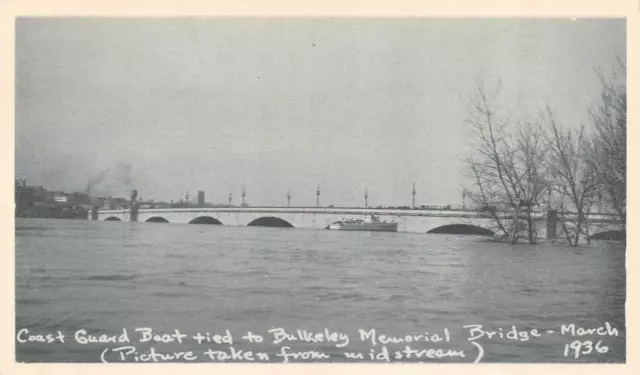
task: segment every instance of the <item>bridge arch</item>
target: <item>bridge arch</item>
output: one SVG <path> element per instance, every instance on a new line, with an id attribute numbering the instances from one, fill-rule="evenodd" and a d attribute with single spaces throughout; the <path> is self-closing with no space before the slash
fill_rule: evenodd
<path id="1" fill-rule="evenodd" d="M 608 230 L 610 231 L 601 232 L 593 235 L 589 237 L 590 239 L 595 240 L 604 240 L 621 241 L 626 239 L 626 233 L 625 231 L 615 230 Z"/>
<path id="2" fill-rule="evenodd" d="M 474 225 L 466 224 L 448 224 L 431 229 L 426 233 L 433 234 L 450 234 L 473 235 L 480 235 L 493 236 L 494 234 L 491 230 Z"/>
<path id="3" fill-rule="evenodd" d="M 252 221 L 247 224 L 247 226 L 253 226 L 274 227 L 286 227 L 293 228 L 292 224 L 280 218 L 271 216 L 261 217 Z"/>
<path id="4" fill-rule="evenodd" d="M 218 225 L 222 225 L 222 222 L 210 216 L 200 216 L 190 221 L 189 224 L 205 224 Z"/>
<path id="5" fill-rule="evenodd" d="M 146 220 L 146 222 L 157 223 L 169 223 L 169 221 L 163 217 L 155 216 Z"/>
<path id="6" fill-rule="evenodd" d="M 110 216 L 105 219 L 105 221 L 123 221 L 119 218 L 114 216 Z"/>

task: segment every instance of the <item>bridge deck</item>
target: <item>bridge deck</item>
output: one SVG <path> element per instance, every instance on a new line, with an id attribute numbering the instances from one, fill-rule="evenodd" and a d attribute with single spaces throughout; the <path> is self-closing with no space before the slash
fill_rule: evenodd
<path id="1" fill-rule="evenodd" d="M 378 215 L 411 216 L 448 217 L 473 218 L 489 218 L 493 216 L 488 212 L 469 210 L 454 209 L 446 210 L 424 209 L 369 208 L 347 207 L 290 207 L 265 206 L 261 207 L 211 207 L 189 208 L 151 208 L 139 209 L 139 213 L 155 214 L 185 212 L 192 213 L 224 212 L 247 213 L 282 213 L 293 214 L 297 213 L 316 214 L 329 214 L 358 215 L 369 214 Z M 592 220 L 599 220 L 617 222 L 615 214 L 603 213 L 598 213 L 587 216 Z M 122 209 L 118 210 L 99 210 L 99 215 L 119 214 L 128 213 L 129 209 Z M 508 219 L 513 217 L 512 212 L 506 211 L 499 213 L 499 217 Z M 546 217 L 546 212 L 536 211 L 533 216 L 537 219 Z M 576 217 L 577 213 L 564 213 L 569 217 Z"/>

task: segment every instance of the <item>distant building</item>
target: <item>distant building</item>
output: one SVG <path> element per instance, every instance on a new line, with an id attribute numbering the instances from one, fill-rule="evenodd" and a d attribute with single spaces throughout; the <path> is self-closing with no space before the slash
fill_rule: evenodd
<path id="1" fill-rule="evenodd" d="M 60 203 L 68 203 L 68 197 L 65 195 L 55 195 L 53 199 L 55 202 Z"/>
<path id="2" fill-rule="evenodd" d="M 198 191 L 197 198 L 197 203 L 199 207 L 204 207 L 205 205 L 205 192 L 203 191 Z"/>
<path id="3" fill-rule="evenodd" d="M 79 205 L 90 205 L 91 203 L 91 198 L 86 193 L 76 192 L 69 195 L 68 194 L 68 199 L 71 203 Z"/>
<path id="4" fill-rule="evenodd" d="M 91 197 L 90 202 L 91 205 L 95 207 L 103 208 L 104 206 L 104 204 L 105 198 L 97 197 Z"/>
<path id="5" fill-rule="evenodd" d="M 15 216 L 18 217 L 70 219 L 87 219 L 89 210 L 91 206 L 85 204 L 88 200 L 61 192 L 48 191 L 41 186 L 27 186 L 25 180 L 16 180 L 15 191 L 15 201 L 16 205 Z"/>
<path id="6" fill-rule="evenodd" d="M 166 208 L 170 208 L 172 207 L 171 203 L 165 202 L 154 202 L 153 204 L 153 208 L 157 208 L 161 209 Z"/>
<path id="7" fill-rule="evenodd" d="M 127 209 L 130 205 L 128 200 L 124 198 L 102 197 L 94 197 L 90 199 L 90 205 L 98 208 L 102 210 L 116 210 Z"/>
<path id="8" fill-rule="evenodd" d="M 115 207 L 111 197 L 109 197 L 105 199 L 103 205 L 103 209 L 110 210 L 116 209 L 113 207 Z"/>
<path id="9" fill-rule="evenodd" d="M 124 198 L 112 198 L 110 203 L 113 210 L 118 210 L 125 209 L 129 208 L 129 202 Z"/>
<path id="10" fill-rule="evenodd" d="M 33 187 L 26 187 L 26 180 L 16 180 L 15 189 L 15 202 L 16 206 L 15 211 L 15 216 L 22 217 L 20 216 L 25 216 L 29 208 L 33 207 L 34 201 L 35 196 Z"/>

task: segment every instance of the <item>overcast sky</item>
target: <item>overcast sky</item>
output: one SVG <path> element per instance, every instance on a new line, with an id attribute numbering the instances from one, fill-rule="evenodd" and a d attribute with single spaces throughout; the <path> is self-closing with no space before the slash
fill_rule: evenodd
<path id="1" fill-rule="evenodd" d="M 293 205 L 315 205 L 315 188 L 320 184 L 322 204 L 363 205 L 363 192 L 368 187 L 370 205 L 410 205 L 412 182 L 417 183 L 417 204 L 460 204 L 466 166 L 460 161 L 469 154 L 470 135 L 465 121 L 470 91 L 479 78 L 490 84 L 501 77 L 505 102 L 515 117 L 534 116 L 547 104 L 552 106 L 563 124 L 588 123 L 588 110 L 599 96 L 599 83 L 594 71 L 596 65 L 611 71 L 618 57 L 626 59 L 626 26 L 623 20 L 558 20 L 299 19 L 19 19 L 16 25 L 16 176 L 50 189 L 84 190 L 89 179 L 95 182 L 93 193 L 128 197 L 130 188 L 137 188 L 144 199 L 178 200 L 188 192 L 205 191 L 209 202 L 226 202 L 231 191 L 237 204 L 243 185 L 247 190 L 247 202 L 253 205 L 285 205 L 287 190 L 291 190 Z"/>

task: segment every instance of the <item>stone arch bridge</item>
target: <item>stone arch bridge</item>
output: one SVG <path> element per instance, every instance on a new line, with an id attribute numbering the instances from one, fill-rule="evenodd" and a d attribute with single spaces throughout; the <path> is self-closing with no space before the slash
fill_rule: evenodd
<path id="1" fill-rule="evenodd" d="M 378 216 L 382 220 L 398 222 L 398 232 L 467 234 L 488 235 L 493 234 L 491 230 L 495 223 L 489 213 L 469 210 L 371 209 L 357 208 L 290 207 L 223 207 L 221 208 L 180 208 L 158 209 L 140 209 L 137 213 L 137 220 L 133 220 L 129 210 L 101 210 L 94 213 L 92 219 L 104 221 L 132 221 L 158 223 L 205 224 L 240 226 L 259 226 L 325 229 L 332 223 L 342 219 L 372 214 Z M 591 234 L 615 232 L 619 227 L 610 215 L 601 214 L 590 216 Z M 538 233 L 541 238 L 546 237 L 547 227 L 547 212 L 536 213 L 540 223 Z M 508 217 L 509 213 L 504 213 L 502 217 Z"/>

